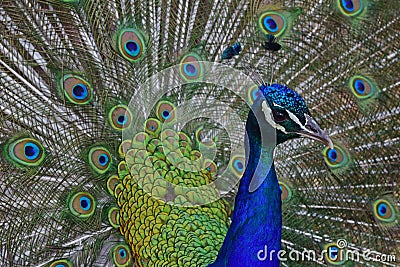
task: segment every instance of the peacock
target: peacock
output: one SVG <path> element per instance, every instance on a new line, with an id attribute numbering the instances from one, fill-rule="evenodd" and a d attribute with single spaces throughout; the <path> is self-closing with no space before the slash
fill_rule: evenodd
<path id="1" fill-rule="evenodd" d="M 0 8 L 0 191 L 0 266 L 79 266 L 346 266 L 397 266 L 400 256 L 399 208 L 400 102 L 399 88 L 400 2 L 395 0 L 283 0 L 271 1 L 159 0 L 155 1 L 45 0 L 2 0 Z"/>

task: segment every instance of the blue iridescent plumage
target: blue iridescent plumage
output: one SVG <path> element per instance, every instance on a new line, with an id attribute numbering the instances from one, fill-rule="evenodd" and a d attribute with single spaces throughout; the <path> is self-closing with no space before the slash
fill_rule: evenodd
<path id="1" fill-rule="evenodd" d="M 241 45 L 238 41 L 231 46 L 227 47 L 223 52 L 222 55 L 222 59 L 229 59 L 233 58 L 233 56 L 239 55 L 242 49 Z"/>
<path id="2" fill-rule="evenodd" d="M 246 169 L 241 179 L 235 202 L 235 208 L 232 215 L 232 222 L 216 262 L 209 266 L 241 266 L 245 261 L 247 266 L 279 266 L 279 260 L 276 254 L 271 257 L 267 251 L 279 251 L 281 247 L 282 217 L 281 198 L 281 191 L 273 162 L 274 147 L 292 138 L 300 137 L 295 132 L 299 126 L 297 121 L 288 116 L 283 120 L 275 120 L 276 124 L 283 127 L 284 132 L 279 130 L 265 117 L 270 116 L 274 117 L 273 113 L 275 108 L 284 109 L 292 113 L 306 126 L 306 119 L 305 114 L 310 115 L 309 111 L 302 97 L 297 93 L 284 85 L 273 84 L 271 85 L 259 85 L 260 93 L 254 102 L 249 113 L 246 124 Z M 324 136 L 326 142 L 330 141 L 329 137 Z M 265 101 L 270 108 L 266 110 Z M 268 253 L 266 257 L 259 254 Z"/>
<path id="3" fill-rule="evenodd" d="M 296 114 L 300 120 L 304 123 L 305 119 L 304 113 L 310 115 L 310 113 L 306 104 L 302 97 L 296 92 L 292 90 L 286 86 L 279 84 L 274 84 L 270 85 L 259 85 L 259 89 L 263 94 L 267 102 L 273 107 L 273 103 L 283 107 L 288 110 Z"/>

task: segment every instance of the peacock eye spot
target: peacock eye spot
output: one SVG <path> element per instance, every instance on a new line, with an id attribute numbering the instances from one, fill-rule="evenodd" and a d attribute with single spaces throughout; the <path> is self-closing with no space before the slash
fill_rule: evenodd
<path id="1" fill-rule="evenodd" d="M 126 45 L 129 51 L 133 52 L 138 50 L 138 46 L 136 42 L 130 41 L 126 43 Z"/>
<path id="2" fill-rule="evenodd" d="M 123 258 L 127 257 L 126 256 L 126 251 L 124 249 L 120 249 L 119 252 L 120 256 Z"/>
<path id="3" fill-rule="evenodd" d="M 344 1 L 344 5 L 347 9 L 352 10 L 354 7 L 354 5 L 352 1 L 346 0 Z"/>
<path id="4" fill-rule="evenodd" d="M 119 120 L 117 121 L 121 124 L 125 124 L 127 120 L 126 116 L 124 115 L 120 115 L 117 120 Z"/>
<path id="5" fill-rule="evenodd" d="M 50 265 L 47 266 L 52 267 L 71 267 L 73 266 L 71 262 L 65 259 L 59 259 L 61 260 L 57 260 L 53 261 Z"/>
<path id="6" fill-rule="evenodd" d="M 342 13 L 347 16 L 354 16 L 359 14 L 363 11 L 364 7 L 364 5 L 363 0 L 338 0 L 339 8 Z"/>
<path id="7" fill-rule="evenodd" d="M 378 209 L 379 215 L 384 216 L 386 214 L 387 210 L 386 205 L 384 204 L 379 204 Z"/>
<path id="8" fill-rule="evenodd" d="M 364 84 L 362 80 L 357 79 L 356 81 L 355 79 L 354 86 L 355 88 L 358 93 L 363 94 L 365 92 L 365 88 Z"/>
<path id="9" fill-rule="evenodd" d="M 168 118 L 170 114 L 169 111 L 165 110 L 162 112 L 162 114 L 163 118 L 167 119 Z"/>
<path id="10" fill-rule="evenodd" d="M 131 257 L 130 252 L 128 246 L 124 245 L 117 245 L 113 250 L 113 257 L 115 265 L 120 267 L 127 266 L 131 266 Z"/>
<path id="11" fill-rule="evenodd" d="M 86 218 L 90 217 L 94 214 L 96 206 L 96 204 L 95 200 L 92 195 L 86 192 L 79 192 L 72 197 L 69 202 L 69 207 L 71 212 L 76 216 L 82 218 Z"/>
<path id="12" fill-rule="evenodd" d="M 100 164 L 104 165 L 108 160 L 107 156 L 105 154 L 101 154 L 103 155 L 100 155 L 99 160 Z"/>
<path id="13" fill-rule="evenodd" d="M 268 25 L 271 30 L 275 30 L 277 28 L 277 24 L 276 23 L 273 19 L 268 17 L 265 21 L 267 25 Z"/>
<path id="14" fill-rule="evenodd" d="M 274 110 L 273 113 L 273 115 L 275 122 L 283 122 L 287 120 L 288 120 L 288 115 L 286 111 L 276 110 Z"/>
<path id="15" fill-rule="evenodd" d="M 79 99 L 86 98 L 87 96 L 87 87 L 86 89 L 85 85 L 81 84 L 78 84 L 74 86 L 72 90 L 74 96 Z"/>
<path id="16" fill-rule="evenodd" d="M 87 209 L 89 205 L 88 199 L 87 198 L 83 198 L 80 200 L 80 204 L 83 209 Z"/>
<path id="17" fill-rule="evenodd" d="M 138 42 L 132 41 L 128 41 L 125 45 L 126 51 L 129 55 L 133 57 L 138 56 L 138 55 L 140 52 L 140 48 L 138 44 L 136 43 Z"/>
<path id="18" fill-rule="evenodd" d="M 25 153 L 28 158 L 31 158 L 35 156 L 36 153 L 37 155 L 38 147 L 36 145 L 32 144 L 30 144 L 28 143 L 25 147 Z"/>
<path id="19" fill-rule="evenodd" d="M 121 130 L 125 129 L 129 127 L 132 121 L 132 114 L 128 106 L 121 104 L 119 104 L 110 109 L 108 117 L 111 127 L 115 129 L 116 130 Z"/>
<path id="20" fill-rule="evenodd" d="M 195 67 L 191 64 L 187 64 L 186 68 L 187 72 L 191 74 L 195 73 Z"/>
<path id="21" fill-rule="evenodd" d="M 243 164 L 240 162 L 238 162 L 237 165 L 238 169 L 242 170 L 243 168 Z"/>
<path id="22" fill-rule="evenodd" d="M 337 160 L 338 154 L 337 156 L 337 151 L 334 149 L 330 149 L 328 152 L 328 156 L 331 161 L 334 162 Z"/>

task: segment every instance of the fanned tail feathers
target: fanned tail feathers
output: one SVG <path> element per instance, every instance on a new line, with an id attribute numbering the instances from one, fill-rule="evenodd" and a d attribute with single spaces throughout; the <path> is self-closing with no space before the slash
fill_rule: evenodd
<path id="1" fill-rule="evenodd" d="M 275 150 L 275 164 L 282 191 L 283 215 L 282 247 L 287 251 L 315 251 L 317 257 L 282 261 L 282 266 L 323 265 L 375 266 L 382 263 L 363 258 L 329 257 L 321 251 L 332 249 L 362 253 L 372 251 L 371 257 L 394 255 L 399 259 L 399 169 L 400 141 L 399 72 L 400 20 L 396 12 L 400 7 L 396 1 L 353 0 L 353 10 L 343 1 L 280 1 L 272 4 L 267 1 L 60 1 L 25 0 L 21 1 L 3 1 L 0 10 L 0 150 L 0 264 L 6 266 L 157 266 L 206 266 L 214 261 L 228 228 L 237 183 L 244 170 L 244 124 L 249 108 L 257 93 L 257 84 L 275 82 L 284 84 L 303 95 L 315 119 L 331 134 L 335 149 L 324 148 L 308 139 L 297 139 Z M 215 62 L 224 70 L 233 67 L 248 74 L 238 77 L 234 71 L 221 76 L 220 84 L 208 84 L 201 81 L 214 66 L 204 61 Z M 196 191 L 172 189 L 163 183 L 164 179 L 175 185 L 195 186 L 213 183 L 205 197 Z M 130 221 L 131 212 L 140 212 L 138 221 Z M 156 200 L 149 200 L 148 192 L 160 197 Z M 337 247 L 340 239 L 347 241 L 344 247 Z M 169 70 L 176 74 L 156 76 Z M 178 121 L 182 113 L 189 122 Z M 194 207 L 185 206 L 185 202 L 196 203 Z M 387 261 L 386 266 L 396 266 L 395 262 Z M 185 170 L 174 170 L 177 163 Z M 277 42 L 282 48 L 272 51 Z M 249 88 L 241 90 L 241 81 Z M 250 76 L 256 83 L 246 83 Z M 151 186 L 145 184 L 149 174 Z M 232 91 L 225 83 L 237 88 Z M 209 203 L 203 197 L 217 201 Z M 144 181 L 134 179 L 138 174 Z"/>

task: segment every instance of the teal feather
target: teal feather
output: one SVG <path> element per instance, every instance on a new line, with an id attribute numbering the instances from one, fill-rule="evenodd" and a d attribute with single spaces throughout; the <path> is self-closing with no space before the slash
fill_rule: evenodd
<path id="1" fill-rule="evenodd" d="M 394 255 L 399 259 L 399 167 L 399 55 L 400 25 L 398 1 L 386 0 L 273 1 L 164 1 L 6 0 L 0 7 L 0 266 L 157 266 L 207 266 L 230 253 L 246 254 L 246 248 L 225 249 L 223 244 L 234 240 L 228 232 L 236 229 L 235 217 L 244 218 L 259 208 L 243 213 L 235 200 L 247 194 L 237 193 L 240 181 L 245 172 L 245 123 L 250 109 L 259 96 L 258 86 L 275 83 L 282 84 L 301 94 L 311 115 L 330 135 L 334 145 L 333 150 L 307 138 L 296 138 L 277 146 L 273 154 L 277 180 L 273 198 L 279 206 L 277 194 L 282 192 L 282 235 L 275 240 L 287 253 L 314 250 L 318 256 L 324 251 L 372 251 L 371 256 Z M 367 266 L 396 266 L 396 261 L 376 262 L 364 259 L 329 258 L 326 254 L 323 258 L 282 261 L 281 266 L 328 265 Z M 190 185 L 210 185 L 203 193 Z M 247 236 L 246 244 L 258 244 L 254 236 Z M 337 247 L 339 238 L 348 241 L 345 248 Z M 266 234 L 262 229 L 250 225 L 241 234 L 254 229 Z M 171 189 L 165 182 L 188 186 Z M 237 264 L 244 266 L 252 260 L 245 258 Z M 279 98 L 274 104 L 285 105 L 284 98 Z M 296 114 L 298 105 L 288 109 Z M 263 186 L 266 175 L 258 178 Z M 149 198 L 144 192 L 151 192 L 155 198 Z M 264 248 L 253 247 L 255 253 Z M 192 207 L 190 203 L 205 204 Z"/>

